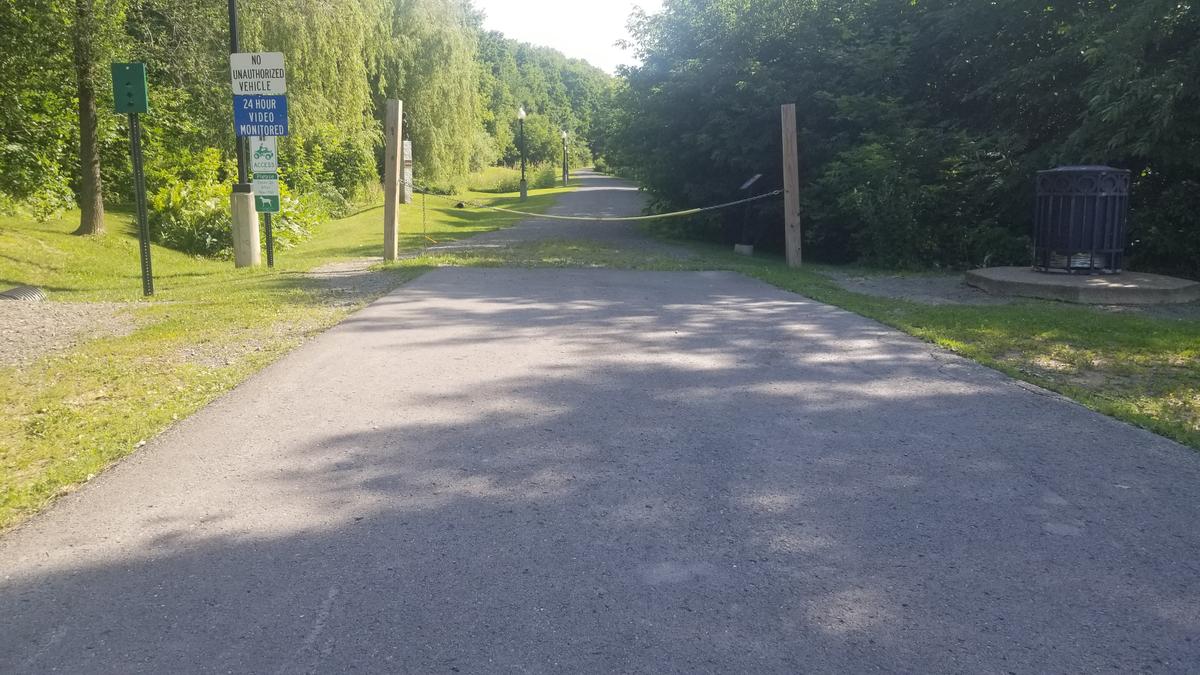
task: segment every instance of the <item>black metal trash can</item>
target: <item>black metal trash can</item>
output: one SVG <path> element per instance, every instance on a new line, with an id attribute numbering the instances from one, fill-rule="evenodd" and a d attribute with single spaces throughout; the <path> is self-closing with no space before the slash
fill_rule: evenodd
<path id="1" fill-rule="evenodd" d="M 1129 171 L 1103 166 L 1066 166 L 1038 173 L 1034 242 L 1035 249 L 1034 268 L 1039 271 L 1090 274 L 1119 274 L 1122 269 L 1128 217 L 1131 176 Z"/>

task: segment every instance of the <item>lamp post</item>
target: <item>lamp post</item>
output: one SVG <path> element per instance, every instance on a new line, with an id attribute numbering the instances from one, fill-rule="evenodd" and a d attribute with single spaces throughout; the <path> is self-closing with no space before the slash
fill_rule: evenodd
<path id="1" fill-rule="evenodd" d="M 260 254 L 258 217 L 247 164 L 245 138 L 235 137 L 238 174 L 237 181 L 233 186 L 230 198 L 231 208 L 231 227 L 233 239 L 235 266 L 239 268 L 259 266 L 261 259 Z M 240 53 L 237 0 L 229 0 L 228 9 L 230 36 L 230 54 Z"/>
<path id="2" fill-rule="evenodd" d="M 520 199 L 523 201 L 527 199 L 528 191 L 528 186 L 526 176 L 526 149 L 524 128 L 524 124 L 527 114 L 522 106 L 518 111 L 519 129 L 519 140 L 521 160 Z"/>
<path id="3" fill-rule="evenodd" d="M 235 146 L 237 162 L 238 180 L 234 192 L 251 192 L 250 188 L 245 157 L 245 147 L 242 138 L 235 138 Z M 240 49 L 237 0 L 228 0 L 228 14 L 230 37 L 230 54 L 238 53 Z"/>
<path id="4" fill-rule="evenodd" d="M 566 187 L 569 181 L 568 147 L 568 132 L 564 129 L 562 132 L 563 148 L 563 163 L 562 172 L 563 186 Z"/>

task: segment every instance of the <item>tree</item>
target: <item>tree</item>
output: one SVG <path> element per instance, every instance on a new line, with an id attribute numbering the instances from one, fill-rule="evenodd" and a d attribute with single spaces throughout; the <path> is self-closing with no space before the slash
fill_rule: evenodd
<path id="1" fill-rule="evenodd" d="M 539 157 L 557 163 L 563 129 L 570 130 L 574 150 L 582 153 L 612 80 L 601 71 L 550 50 L 521 44 L 483 32 L 480 15 L 464 0 L 239 0 L 242 48 L 248 51 L 282 51 L 287 59 L 291 136 L 279 142 L 281 176 L 290 192 L 314 218 L 347 212 L 356 200 L 372 195 L 382 157 L 382 102 L 390 97 L 405 100 L 405 133 L 413 142 L 418 180 L 452 183 L 472 170 L 515 155 L 514 134 L 518 101 L 527 102 Z M 141 61 L 147 66 L 151 113 L 142 119 L 148 193 L 178 210 L 180 231 L 227 232 L 227 210 L 218 206 L 234 178 L 235 141 L 230 118 L 226 3 L 207 0 L 0 0 L 0 138 L 0 208 L 47 216 L 76 202 L 81 210 L 79 234 L 102 232 L 105 206 L 124 202 L 132 197 L 131 168 L 119 117 L 110 113 L 109 61 Z"/>
<path id="2" fill-rule="evenodd" d="M 0 146 L 0 194 L 27 207 L 38 217 L 44 217 L 75 202 L 72 187 L 77 144 L 75 139 L 78 118 L 72 113 L 75 92 L 71 82 L 71 46 L 68 26 L 73 8 L 55 0 L 0 0 L 0 34 L 5 36 L 6 43 L 0 50 L 0 137 L 5 141 Z"/>
<path id="3" fill-rule="evenodd" d="M 557 163 L 561 161 L 561 130 L 552 123 L 547 116 L 536 114 L 529 114 L 524 124 L 526 153 L 526 160 L 532 164 L 538 164 Z"/>
<path id="4" fill-rule="evenodd" d="M 109 31 L 123 20 L 123 6 L 115 0 L 74 0 L 74 19 L 72 30 L 78 118 L 80 179 L 77 199 L 81 214 L 77 235 L 96 235 L 104 232 L 104 201 L 102 187 L 99 124 L 97 106 L 98 63 L 106 52 L 105 45 L 112 39 Z"/>
<path id="5" fill-rule="evenodd" d="M 1196 217 L 1195 179 L 1200 165 L 1200 5 L 1165 0 L 1100 4 L 1094 0 L 1017 0 L 983 3 L 967 0 L 666 0 L 662 13 L 634 17 L 634 37 L 642 65 L 628 70 L 615 98 L 618 110 L 604 117 L 602 138 L 606 159 L 642 180 L 658 203 L 687 206 L 732 194 L 744 176 L 761 172 L 771 181 L 779 173 L 779 104 L 799 102 L 807 253 L 832 261 L 856 260 L 892 266 L 1027 264 L 1034 172 L 1063 163 L 1106 163 L 1133 171 L 1132 261 L 1140 267 L 1200 277 L 1200 218 Z M 780 223 L 777 204 L 758 205 L 760 222 Z M 782 239 L 782 226 L 774 225 L 764 243 Z"/>
<path id="6" fill-rule="evenodd" d="M 480 95 L 484 106 L 483 118 L 486 129 L 495 139 L 504 162 L 511 165 L 519 160 L 519 149 L 516 143 L 517 123 L 516 110 L 523 106 L 530 114 L 544 117 L 547 128 L 554 129 L 561 154 L 561 130 L 568 130 L 576 142 L 587 144 L 599 130 L 599 124 L 613 80 L 609 75 L 581 60 L 569 59 L 557 51 L 511 40 L 496 32 L 482 32 L 479 38 L 479 59 L 481 64 Z"/>

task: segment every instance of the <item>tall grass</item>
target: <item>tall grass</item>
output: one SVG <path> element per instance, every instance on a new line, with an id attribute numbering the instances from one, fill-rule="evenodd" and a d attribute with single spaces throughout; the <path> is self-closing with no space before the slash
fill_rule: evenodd
<path id="1" fill-rule="evenodd" d="M 499 166 L 486 168 L 482 171 L 471 174 L 467 179 L 467 184 L 470 190 L 478 192 L 491 193 L 514 193 L 519 191 L 521 173 L 519 168 Z M 559 179 L 559 166 L 551 164 L 527 167 L 527 177 L 530 189 L 545 189 L 557 187 Z"/>

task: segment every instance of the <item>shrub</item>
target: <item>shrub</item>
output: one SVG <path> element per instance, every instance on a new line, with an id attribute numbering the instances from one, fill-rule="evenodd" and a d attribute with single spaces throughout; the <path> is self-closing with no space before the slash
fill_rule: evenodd
<path id="1" fill-rule="evenodd" d="M 230 205 L 230 186 L 226 184 L 173 180 L 168 182 L 149 197 L 149 223 L 152 240 L 170 248 L 197 255 L 214 256 L 226 254 L 232 247 Z"/>
<path id="2" fill-rule="evenodd" d="M 494 193 L 515 192 L 519 190 L 520 171 L 511 167 L 499 166 L 493 166 L 474 173 L 468 178 L 468 186 L 472 191 Z"/>
<path id="3" fill-rule="evenodd" d="M 351 202 L 361 187 L 379 181 L 373 149 L 362 139 L 345 138 L 329 129 L 304 136 L 297 135 L 279 143 L 281 176 L 290 188 L 299 193 L 307 194 L 319 192 L 330 198 L 327 186 L 331 186 L 340 193 L 340 199 L 330 199 L 335 207 L 341 202 Z"/>
<path id="4" fill-rule="evenodd" d="M 148 199 L 151 239 L 164 246 L 187 253 L 211 257 L 227 257 L 232 249 L 232 221 L 230 213 L 230 185 L 224 184 L 177 180 L 163 186 Z M 290 248 L 310 237 L 316 226 L 329 215 L 325 196 L 314 194 L 295 197 L 286 186 L 281 184 L 281 212 L 273 216 L 273 236 L 276 250 Z"/>
<path id="5" fill-rule="evenodd" d="M 63 183 L 51 181 L 43 189 L 27 194 L 24 198 L 19 200 L 0 192 L 0 214 L 29 216 L 40 222 L 48 220 L 75 206 L 74 196 L 69 187 Z"/>
<path id="6" fill-rule="evenodd" d="M 520 188 L 520 174 L 519 170 L 512 169 L 510 173 L 502 176 L 496 181 L 493 188 L 488 191 L 499 193 L 512 193 L 519 192 Z"/>
<path id="7" fill-rule="evenodd" d="M 471 172 L 482 172 L 500 159 L 501 153 L 495 138 L 485 131 L 477 130 L 472 138 L 472 146 L 469 164 Z"/>
<path id="8" fill-rule="evenodd" d="M 1129 268 L 1175 275 L 1200 280 L 1200 228 L 1197 224 L 1196 214 L 1200 212 L 1200 183 L 1190 179 L 1172 180 L 1147 172 L 1135 181 L 1133 196 L 1133 208 L 1130 218 L 1130 250 Z"/>
<path id="9" fill-rule="evenodd" d="M 425 183 L 418 181 L 414 188 L 414 192 L 425 192 L 429 194 L 448 196 L 456 195 L 462 192 L 461 186 L 454 181 L 433 181 Z"/>
<path id="10" fill-rule="evenodd" d="M 224 158 L 218 148 L 206 148 L 196 151 L 186 148 L 177 148 L 164 143 L 155 143 L 155 155 L 147 157 L 146 174 L 148 189 L 154 191 L 163 186 L 178 182 L 205 184 L 217 184 L 237 176 L 236 160 L 232 157 Z"/>
<path id="11" fill-rule="evenodd" d="M 275 248 L 277 250 L 291 248 L 310 237 L 317 226 L 329 216 L 325 209 L 325 205 L 320 201 L 324 198 L 307 195 L 296 197 L 292 195 L 285 185 L 281 185 L 281 212 L 275 215 L 272 222 Z M 260 228 L 263 221 L 260 216 Z"/>
<path id="12" fill-rule="evenodd" d="M 994 139 L 977 139 L 934 129 L 911 129 L 891 137 L 867 134 L 862 142 L 834 156 L 805 195 L 805 210 L 811 217 L 805 234 L 813 252 L 823 259 L 836 262 L 857 261 L 890 268 L 958 267 L 982 265 L 1025 264 L 1029 263 L 1027 207 L 1033 196 L 998 207 L 1001 194 L 1022 195 L 1029 181 L 1018 183 L 1005 177 L 1014 174 L 1010 160 Z"/>
<path id="13" fill-rule="evenodd" d="M 519 191 L 521 173 L 519 168 L 503 167 L 490 167 L 482 171 L 474 173 L 469 177 L 467 182 L 469 189 L 480 192 L 495 193 L 515 193 Z M 556 165 L 542 165 L 527 168 L 527 177 L 530 189 L 541 189 L 554 187 L 558 185 L 560 168 Z"/>
<path id="14" fill-rule="evenodd" d="M 530 189 L 543 189 L 556 187 L 560 178 L 560 168 L 552 164 L 547 164 L 540 167 L 535 170 L 530 181 Z"/>
<path id="15" fill-rule="evenodd" d="M 351 199 L 346 196 L 339 187 L 332 183 L 323 181 L 315 184 L 312 190 L 304 193 L 304 200 L 307 208 L 321 213 L 323 217 L 341 218 L 349 215 L 355 210 Z"/>
<path id="16" fill-rule="evenodd" d="M 329 178 L 328 182 L 332 184 L 340 194 L 341 200 L 347 204 L 362 185 L 378 181 L 372 148 L 351 138 L 346 138 L 325 153 L 324 172 Z"/>
<path id="17" fill-rule="evenodd" d="M 28 214 L 42 222 L 75 205 L 71 175 L 57 155 L 50 153 L 36 143 L 23 144 L 6 138 L 0 145 L 0 166 L 5 167 L 0 173 L 0 212 L 18 214 Z"/>

